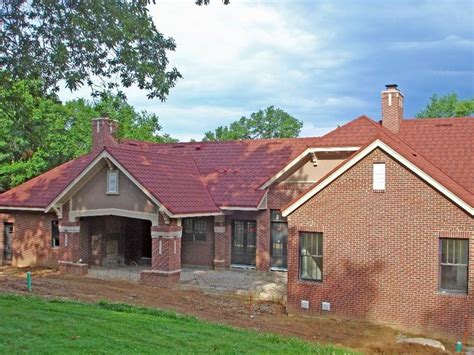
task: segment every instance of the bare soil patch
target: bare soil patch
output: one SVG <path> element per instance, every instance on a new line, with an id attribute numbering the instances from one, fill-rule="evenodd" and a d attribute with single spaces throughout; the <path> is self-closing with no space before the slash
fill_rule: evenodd
<path id="1" fill-rule="evenodd" d="M 62 275 L 47 269 L 20 269 L 8 267 L 0 267 L 0 292 L 19 293 L 28 293 L 25 280 L 26 271 L 31 271 L 33 276 L 33 294 L 47 298 L 63 298 L 91 302 L 103 300 L 171 310 L 195 316 L 203 320 L 262 331 L 298 337 L 310 341 L 325 344 L 331 343 L 368 353 L 437 354 L 436 349 L 413 344 L 396 344 L 398 331 L 389 327 L 359 321 L 330 318 L 306 317 L 294 315 L 287 315 L 284 307 L 278 303 L 258 301 L 225 295 L 210 295 L 194 290 L 174 290 L 154 288 L 123 281 L 109 281 Z M 445 344 L 449 350 L 453 350 L 452 344 Z"/>

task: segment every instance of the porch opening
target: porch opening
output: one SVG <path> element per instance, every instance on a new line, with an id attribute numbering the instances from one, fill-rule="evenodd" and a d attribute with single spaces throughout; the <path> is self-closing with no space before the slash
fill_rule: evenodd
<path id="1" fill-rule="evenodd" d="M 82 262 L 94 266 L 100 266 L 105 267 L 123 265 L 151 265 L 152 244 L 151 235 L 151 222 L 146 220 L 115 216 L 98 216 L 81 218 L 81 246 L 83 258 Z"/>

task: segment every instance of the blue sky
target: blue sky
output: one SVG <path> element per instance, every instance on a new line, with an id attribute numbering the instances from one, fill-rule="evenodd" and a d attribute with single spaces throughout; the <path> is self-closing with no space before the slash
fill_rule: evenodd
<path id="1" fill-rule="evenodd" d="M 397 83 L 405 96 L 405 117 L 412 117 L 427 104 L 429 97 L 434 93 L 442 95 L 454 91 L 462 98 L 474 97 L 474 1 L 354 1 L 253 1 L 233 0 L 229 6 L 223 6 L 220 0 L 212 0 L 209 7 L 196 7 L 193 0 L 157 0 L 157 4 L 150 7 L 157 29 L 176 40 L 177 50 L 169 55 L 170 64 L 177 67 L 183 76 L 164 104 L 157 100 L 148 100 L 145 93 L 135 88 L 126 91 L 130 103 L 137 108 L 157 113 L 165 132 L 184 141 L 202 138 L 204 132 L 271 105 L 281 108 L 304 122 L 302 136 L 319 135 L 362 114 L 378 120 L 380 116 L 380 92 L 386 83 Z M 64 99 L 89 96 L 86 89 L 73 93 L 63 91 L 60 96 Z"/>

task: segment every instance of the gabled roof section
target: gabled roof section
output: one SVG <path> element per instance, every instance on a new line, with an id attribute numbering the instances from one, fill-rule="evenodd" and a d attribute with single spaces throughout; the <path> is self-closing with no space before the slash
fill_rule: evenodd
<path id="1" fill-rule="evenodd" d="M 355 153 L 327 174 L 311 187 L 309 191 L 298 197 L 283 208 L 283 215 L 286 216 L 293 212 L 315 195 L 329 185 L 353 166 L 377 148 L 379 148 L 410 170 L 419 177 L 467 212 L 471 215 L 474 215 L 474 195 L 413 149 L 386 130 L 382 130 L 377 136 L 376 139 Z"/>
<path id="2" fill-rule="evenodd" d="M 0 194 L 0 208 L 5 209 L 29 209 L 42 210 L 62 192 L 72 180 L 74 180 L 82 171 L 85 167 L 93 161 L 97 154 L 92 153 L 72 160 L 57 167 L 16 187 L 6 192 Z"/>
<path id="3" fill-rule="evenodd" d="M 442 171 L 469 191 L 474 194 L 474 117 L 457 117 L 455 118 L 442 118 L 412 119 L 404 120 L 397 136 L 403 141 L 436 166 Z"/>
<path id="4" fill-rule="evenodd" d="M 320 138 L 296 138 L 294 139 L 272 139 L 189 143 L 157 144 L 129 141 L 122 143 L 120 147 L 131 146 L 142 150 L 148 154 L 164 156 L 168 155 L 177 156 L 188 163 L 194 160 L 202 179 L 217 206 L 221 208 L 244 209 L 258 209 L 260 203 L 266 192 L 259 189 L 260 185 L 270 178 L 275 172 L 281 169 L 289 162 L 310 146 L 316 145 Z"/>
<path id="5" fill-rule="evenodd" d="M 158 200 L 161 204 L 175 216 L 194 214 L 213 214 L 220 213 L 219 209 L 215 204 L 208 190 L 202 181 L 198 170 L 193 160 L 180 155 L 166 154 L 153 154 L 153 152 L 137 149 L 108 147 L 106 149 L 124 169 Z"/>

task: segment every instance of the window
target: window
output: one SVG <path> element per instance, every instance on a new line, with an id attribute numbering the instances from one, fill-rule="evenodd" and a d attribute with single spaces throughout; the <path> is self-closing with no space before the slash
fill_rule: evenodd
<path id="1" fill-rule="evenodd" d="M 305 280 L 322 281 L 323 261 L 323 233 L 300 233 L 300 279 Z"/>
<path id="2" fill-rule="evenodd" d="M 183 240 L 185 241 L 202 242 L 206 242 L 206 237 L 208 230 L 208 219 L 202 218 L 187 218 L 183 220 Z"/>
<path id="3" fill-rule="evenodd" d="M 386 171 L 385 167 L 385 163 L 374 163 L 373 166 L 373 190 L 382 191 L 386 190 L 385 189 L 385 179 L 386 181 L 385 175 Z"/>
<path id="4" fill-rule="evenodd" d="M 440 239 L 440 287 L 441 291 L 452 292 L 467 293 L 468 275 L 468 246 L 469 240 L 465 239 Z"/>
<path id="5" fill-rule="evenodd" d="M 282 214 L 280 210 L 271 210 L 271 221 L 274 222 L 287 222 L 287 218 L 282 216 Z"/>
<path id="6" fill-rule="evenodd" d="M 118 194 L 119 192 L 119 184 L 118 177 L 119 179 L 118 171 L 116 170 L 108 170 L 107 173 L 107 194 Z"/>
<path id="7" fill-rule="evenodd" d="M 60 245 L 60 239 L 58 222 L 57 220 L 53 220 L 51 223 L 51 231 L 52 245 L 53 249 L 55 247 L 59 247 Z"/>

